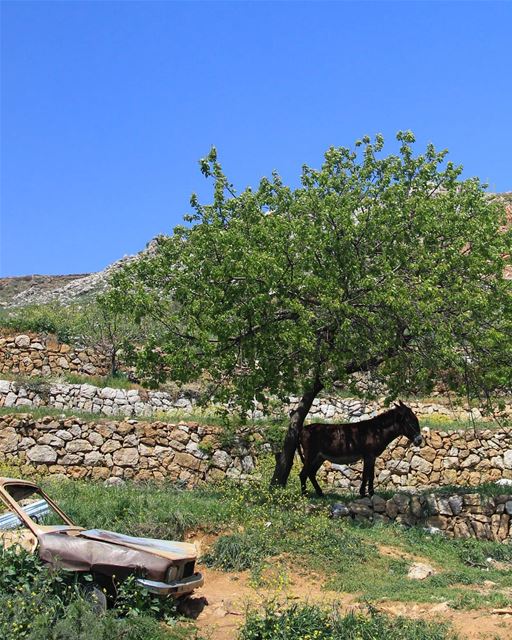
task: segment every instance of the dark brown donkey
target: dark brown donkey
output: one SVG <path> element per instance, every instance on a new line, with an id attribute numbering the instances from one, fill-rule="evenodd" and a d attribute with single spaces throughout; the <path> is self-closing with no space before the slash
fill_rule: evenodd
<path id="1" fill-rule="evenodd" d="M 394 408 L 369 420 L 345 424 L 330 424 L 314 423 L 303 427 L 300 433 L 298 450 L 304 465 L 300 475 L 302 493 L 306 492 L 306 482 L 309 477 L 318 496 L 322 497 L 323 493 L 316 479 L 316 473 L 325 460 L 340 464 L 350 464 L 363 458 L 364 464 L 360 495 L 365 496 L 367 483 L 369 496 L 373 494 L 375 460 L 393 440 L 400 436 L 405 436 L 415 445 L 419 446 L 422 442 L 418 420 L 412 410 L 400 401 Z"/>

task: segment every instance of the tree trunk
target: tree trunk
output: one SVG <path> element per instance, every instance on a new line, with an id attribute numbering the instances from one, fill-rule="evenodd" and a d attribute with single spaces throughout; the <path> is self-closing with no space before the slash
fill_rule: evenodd
<path id="1" fill-rule="evenodd" d="M 271 482 L 271 486 L 286 486 L 287 481 L 293 464 L 295 452 L 297 448 L 299 435 L 301 429 L 314 400 L 323 387 L 317 376 L 312 386 L 302 397 L 296 409 L 293 410 L 290 415 L 290 423 L 285 438 L 282 451 L 276 455 L 276 464 L 273 476 Z"/>
<path id="2" fill-rule="evenodd" d="M 111 376 L 116 378 L 118 368 L 117 363 L 117 352 L 115 348 L 111 348 L 110 361 Z"/>

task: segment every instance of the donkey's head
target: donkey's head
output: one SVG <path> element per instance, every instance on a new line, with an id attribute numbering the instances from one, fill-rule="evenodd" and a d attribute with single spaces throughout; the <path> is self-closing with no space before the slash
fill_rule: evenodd
<path id="1" fill-rule="evenodd" d="M 401 401 L 399 403 L 395 403 L 395 410 L 397 413 L 397 422 L 401 429 L 401 433 L 407 437 L 414 445 L 419 446 L 421 445 L 423 440 L 421 435 L 419 422 L 412 410 Z"/>

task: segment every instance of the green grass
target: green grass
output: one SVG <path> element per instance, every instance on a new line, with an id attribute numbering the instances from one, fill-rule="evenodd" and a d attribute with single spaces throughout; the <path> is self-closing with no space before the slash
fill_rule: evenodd
<path id="1" fill-rule="evenodd" d="M 281 609 L 270 603 L 263 611 L 250 611 L 246 621 L 240 632 L 239 640 L 390 640 L 455 640 L 455 636 L 446 625 L 399 617 L 395 618 L 379 613 L 370 607 L 368 613 L 350 613 L 343 616 L 336 609 L 328 611 L 316 605 L 294 604 Z"/>

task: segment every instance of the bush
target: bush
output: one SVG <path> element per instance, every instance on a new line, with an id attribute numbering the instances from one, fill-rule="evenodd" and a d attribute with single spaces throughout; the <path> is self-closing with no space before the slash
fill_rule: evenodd
<path id="1" fill-rule="evenodd" d="M 367 615 L 358 613 L 341 616 L 337 610 L 329 611 L 314 605 L 296 605 L 280 610 L 274 605 L 268 605 L 262 614 L 255 611 L 249 612 L 245 623 L 240 632 L 240 640 L 387 640 L 391 638 L 395 640 L 455 640 L 456 636 L 450 632 L 446 625 L 426 622 L 422 620 L 410 620 L 402 617 L 392 618 L 379 613 L 371 607 Z"/>
<path id="2" fill-rule="evenodd" d="M 88 597 L 86 587 L 91 581 L 91 576 L 51 570 L 36 557 L 20 549 L 0 549 L 0 638 L 7 640 L 175 640 L 184 637 L 179 629 L 169 630 L 160 625 L 159 620 L 170 622 L 175 613 L 174 600 L 160 599 L 137 587 L 134 580 L 128 580 L 118 586 L 116 606 L 113 610 L 99 613 L 97 604 Z"/>
<path id="3" fill-rule="evenodd" d="M 56 304 L 47 304 L 45 305 L 33 305 L 0 312 L 0 327 L 16 331 L 27 331 L 37 333 L 48 333 L 55 334 L 60 341 L 70 343 L 80 338 L 82 319 L 80 307 L 65 306 Z"/>

